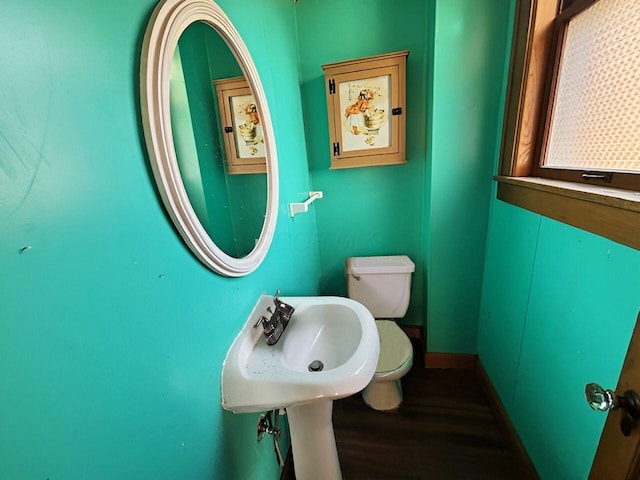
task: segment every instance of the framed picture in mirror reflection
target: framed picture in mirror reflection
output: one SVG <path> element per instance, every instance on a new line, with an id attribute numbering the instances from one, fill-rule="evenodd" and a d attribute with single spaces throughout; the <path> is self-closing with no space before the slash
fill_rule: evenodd
<path id="1" fill-rule="evenodd" d="M 233 78 L 214 80 L 213 84 L 215 88 L 218 102 L 222 134 L 224 141 L 228 174 L 235 174 L 266 173 L 265 148 L 264 142 L 263 129 L 254 97 L 248 84 L 244 77 L 235 77 Z"/>

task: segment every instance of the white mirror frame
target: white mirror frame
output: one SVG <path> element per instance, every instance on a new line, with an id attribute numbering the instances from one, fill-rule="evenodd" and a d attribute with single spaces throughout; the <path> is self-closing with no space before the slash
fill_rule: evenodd
<path id="1" fill-rule="evenodd" d="M 150 161 L 157 186 L 165 207 L 183 239 L 198 259 L 209 268 L 224 276 L 237 277 L 249 274 L 258 267 L 266 255 L 274 235 L 278 210 L 278 177 L 276 144 L 266 98 L 258 73 L 245 44 L 229 19 L 219 6 L 210 0 L 162 0 L 154 10 L 145 33 L 141 53 L 140 76 L 142 122 Z M 169 95 L 169 79 L 174 52 L 179 38 L 188 26 L 197 21 L 206 23 L 222 37 L 236 57 L 252 90 L 262 122 L 266 155 L 267 173 L 267 203 L 263 227 L 255 247 L 246 257 L 238 258 L 228 255 L 217 246 L 200 222 L 190 202 L 180 173 L 175 150 L 171 125 Z"/>

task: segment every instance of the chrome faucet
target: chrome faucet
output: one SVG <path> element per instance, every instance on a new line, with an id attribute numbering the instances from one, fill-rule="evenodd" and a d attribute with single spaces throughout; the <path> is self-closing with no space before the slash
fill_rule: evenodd
<path id="1" fill-rule="evenodd" d="M 273 311 L 270 306 L 267 309 L 267 314 L 261 316 L 254 325 L 255 329 L 261 324 L 263 328 L 263 334 L 268 345 L 273 345 L 277 343 L 286 328 L 295 308 L 283 302 L 279 299 L 280 291 L 279 289 L 273 298 L 274 307 Z"/>

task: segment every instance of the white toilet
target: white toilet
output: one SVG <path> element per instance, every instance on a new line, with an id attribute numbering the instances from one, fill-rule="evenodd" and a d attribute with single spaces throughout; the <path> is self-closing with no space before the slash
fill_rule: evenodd
<path id="1" fill-rule="evenodd" d="M 375 257 L 351 257 L 346 260 L 346 279 L 348 296 L 364 305 L 376 319 L 380 340 L 380 354 L 374 377 L 363 392 L 363 400 L 372 408 L 383 411 L 396 411 L 403 399 L 400 379 L 411 369 L 413 358 L 412 342 L 396 323 L 394 319 L 401 318 L 406 314 L 410 297 L 411 276 L 415 269 L 414 263 L 406 256 L 379 256 Z"/>

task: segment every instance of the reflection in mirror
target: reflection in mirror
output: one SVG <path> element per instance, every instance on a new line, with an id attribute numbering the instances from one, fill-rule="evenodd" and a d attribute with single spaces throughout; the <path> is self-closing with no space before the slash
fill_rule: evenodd
<path id="1" fill-rule="evenodd" d="M 150 163 L 159 194 L 168 214 L 185 243 L 197 259 L 213 271 L 228 277 L 238 277 L 250 274 L 263 262 L 271 246 L 277 221 L 279 195 L 277 149 L 266 96 L 258 71 L 244 42 L 230 20 L 214 0 L 160 0 L 150 18 L 143 40 L 140 61 L 140 85 L 141 117 Z M 212 82 L 218 76 L 243 75 L 255 100 L 256 109 L 262 128 L 265 153 L 266 174 L 226 176 L 220 131 Z M 177 45 L 185 30 L 189 30 L 182 45 Z M 191 45 L 189 39 L 192 29 L 196 38 Z M 172 104 L 170 90 L 175 90 L 176 96 Z M 179 118 L 172 121 L 172 109 Z M 177 155 L 174 141 L 179 144 Z"/>
<path id="2" fill-rule="evenodd" d="M 171 124 L 178 165 L 188 198 L 201 224 L 218 247 L 231 257 L 242 258 L 253 250 L 262 231 L 267 205 L 267 175 L 263 173 L 230 174 L 228 160 L 224 142 L 224 127 L 221 123 L 221 107 L 218 103 L 215 84 L 218 80 L 244 76 L 243 72 L 231 50 L 215 30 L 203 22 L 195 22 L 188 26 L 180 37 L 174 53 L 169 84 Z M 265 172 L 264 165 L 258 171 Z"/>
<path id="3" fill-rule="evenodd" d="M 225 147 L 228 169 L 228 173 L 236 174 L 247 173 L 266 173 L 264 134 L 262 125 L 253 94 L 245 78 L 241 77 L 214 80 L 220 114 L 220 121 L 223 126 Z"/>

